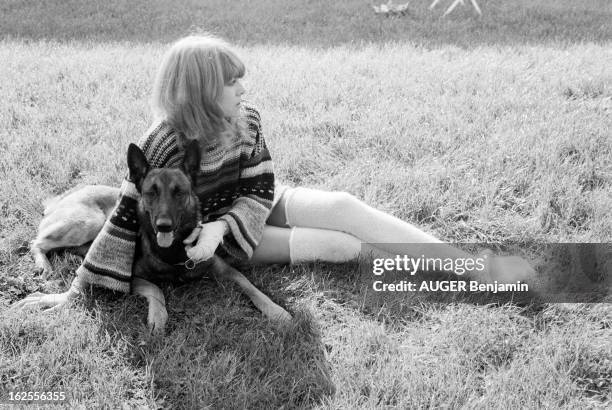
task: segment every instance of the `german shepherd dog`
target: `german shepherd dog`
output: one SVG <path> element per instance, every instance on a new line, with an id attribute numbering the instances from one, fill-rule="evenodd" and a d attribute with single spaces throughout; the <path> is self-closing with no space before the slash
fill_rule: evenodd
<path id="1" fill-rule="evenodd" d="M 131 178 L 141 196 L 138 206 L 138 216 L 140 224 L 139 238 L 134 262 L 132 287 L 133 293 L 146 297 L 149 303 L 148 325 L 154 332 L 162 331 L 167 320 L 164 297 L 158 286 L 163 282 L 180 284 L 196 280 L 210 272 L 235 281 L 267 318 L 278 320 L 288 320 L 292 317 L 284 309 L 273 302 L 253 285 L 247 278 L 217 255 L 206 261 L 194 262 L 187 257 L 183 242 L 199 224 L 200 208 L 199 201 L 193 189 L 198 171 L 201 157 L 199 145 L 195 140 L 186 146 L 181 168 L 151 168 L 140 148 L 133 144 L 129 145 L 127 159 Z M 77 248 L 82 253 L 99 232 L 114 206 L 119 193 L 117 188 L 101 186 L 87 186 L 66 193 L 47 208 L 36 238 L 32 243 L 31 250 L 38 268 L 46 276 L 51 270 L 51 265 L 45 255 L 50 249 L 65 248 Z"/>

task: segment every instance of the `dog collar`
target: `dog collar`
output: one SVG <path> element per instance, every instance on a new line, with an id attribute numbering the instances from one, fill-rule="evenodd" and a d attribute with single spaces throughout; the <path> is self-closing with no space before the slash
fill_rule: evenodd
<path id="1" fill-rule="evenodd" d="M 173 265 L 178 266 L 182 266 L 189 270 L 192 270 L 197 266 L 198 262 L 196 262 L 190 258 L 183 262 L 175 264 Z"/>

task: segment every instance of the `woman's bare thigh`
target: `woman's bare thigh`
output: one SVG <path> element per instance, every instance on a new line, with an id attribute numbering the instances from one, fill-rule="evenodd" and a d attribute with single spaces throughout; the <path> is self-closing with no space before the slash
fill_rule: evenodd
<path id="1" fill-rule="evenodd" d="M 250 261 L 253 264 L 287 264 L 291 262 L 290 255 L 290 241 L 291 229 L 268 225 L 265 225 L 262 238 L 258 246 L 255 248 L 254 253 Z"/>
<path id="2" fill-rule="evenodd" d="M 287 190 L 281 197 L 272 210 L 265 224 L 277 227 L 281 227 L 285 228 L 289 226 L 286 219 L 286 196 Z"/>

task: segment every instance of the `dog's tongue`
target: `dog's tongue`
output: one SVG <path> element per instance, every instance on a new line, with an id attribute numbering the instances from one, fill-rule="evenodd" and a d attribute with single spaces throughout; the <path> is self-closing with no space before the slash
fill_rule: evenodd
<path id="1" fill-rule="evenodd" d="M 163 248 L 168 247 L 172 245 L 174 239 L 174 235 L 173 232 L 158 232 L 156 237 L 158 245 Z"/>

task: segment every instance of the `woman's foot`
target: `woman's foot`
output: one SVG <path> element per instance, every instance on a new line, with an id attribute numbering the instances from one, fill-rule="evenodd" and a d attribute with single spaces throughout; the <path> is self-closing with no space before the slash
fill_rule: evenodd
<path id="1" fill-rule="evenodd" d="M 484 251 L 481 255 L 486 258 L 487 281 L 492 284 L 495 280 L 499 283 L 505 283 L 528 282 L 535 277 L 535 271 L 526 260 L 518 256 L 496 256 L 490 251 Z"/>

